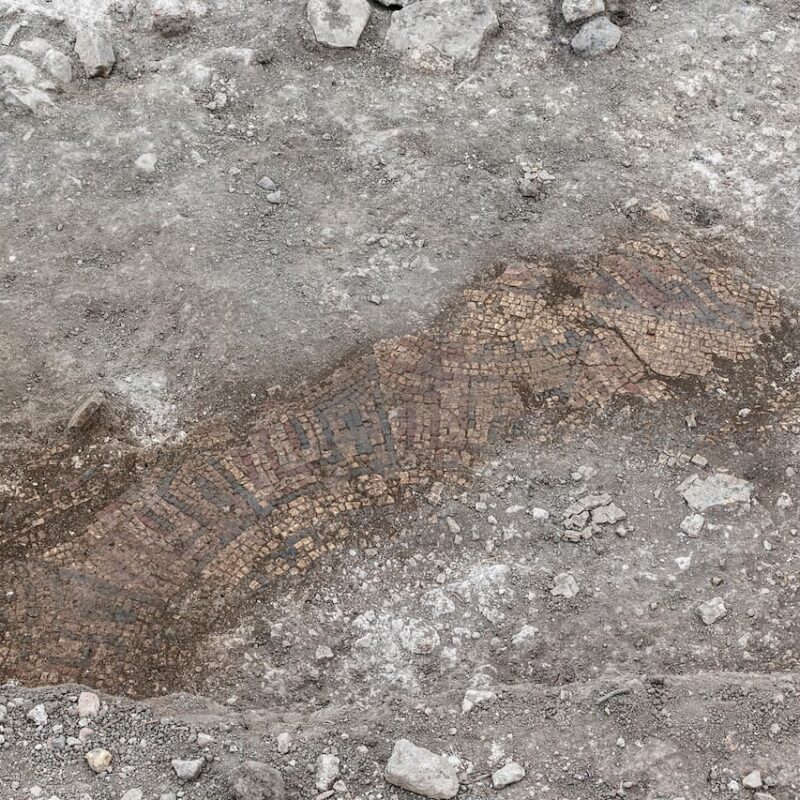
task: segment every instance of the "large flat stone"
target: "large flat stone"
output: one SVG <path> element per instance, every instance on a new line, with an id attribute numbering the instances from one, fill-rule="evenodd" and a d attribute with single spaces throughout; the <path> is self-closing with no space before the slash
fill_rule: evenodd
<path id="1" fill-rule="evenodd" d="M 386 39 L 388 47 L 422 66 L 438 68 L 450 68 L 459 64 L 471 64 L 476 60 L 487 36 L 498 29 L 498 20 L 490 0 L 420 0 L 393 13 Z"/>
<path id="2" fill-rule="evenodd" d="M 412 792 L 436 800 L 447 800 L 456 796 L 459 789 L 459 782 L 456 769 L 448 759 L 416 745 L 405 738 L 396 742 L 386 768 L 385 777 L 388 782 Z"/>
<path id="3" fill-rule="evenodd" d="M 752 497 L 753 485 L 747 481 L 726 473 L 716 473 L 703 480 L 695 475 L 681 485 L 682 495 L 692 510 L 701 514 L 709 508 L 736 505 L 749 505 Z"/>

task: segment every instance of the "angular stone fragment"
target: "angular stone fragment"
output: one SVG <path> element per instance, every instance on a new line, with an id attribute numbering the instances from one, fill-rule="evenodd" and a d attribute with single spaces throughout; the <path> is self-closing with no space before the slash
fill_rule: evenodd
<path id="1" fill-rule="evenodd" d="M 692 514 L 685 517 L 681 523 L 681 531 L 691 538 L 696 538 L 700 533 L 704 525 L 705 521 L 704 517 L 699 514 Z"/>
<path id="2" fill-rule="evenodd" d="M 72 69 L 72 64 L 69 58 L 62 52 L 54 48 L 50 48 L 44 55 L 42 59 L 42 67 L 45 72 L 63 86 L 71 82 L 73 76 Z"/>
<path id="3" fill-rule="evenodd" d="M 562 14 L 566 22 L 570 23 L 576 21 L 600 14 L 605 12 L 604 0 L 563 0 L 562 7 Z"/>
<path id="4" fill-rule="evenodd" d="M 491 779 L 493 788 L 500 789 L 518 782 L 524 778 L 526 773 L 522 766 L 514 762 L 509 762 L 501 768 L 492 773 Z"/>
<path id="5" fill-rule="evenodd" d="M 171 764 L 176 775 L 180 780 L 189 782 L 197 779 L 203 771 L 206 762 L 203 757 L 198 759 L 172 759 Z"/>
<path id="6" fill-rule="evenodd" d="M 607 524 L 615 524 L 626 518 L 626 512 L 615 504 L 610 502 L 610 504 L 596 508 L 592 512 L 592 522 L 598 525 Z"/>
<path id="7" fill-rule="evenodd" d="M 747 774 L 742 780 L 742 784 L 745 788 L 754 790 L 763 787 L 761 772 L 758 770 L 754 770 Z"/>
<path id="8" fill-rule="evenodd" d="M 568 573 L 562 573 L 555 576 L 553 586 L 550 591 L 552 596 L 559 596 L 570 599 L 576 596 L 580 591 L 577 582 L 573 576 Z"/>
<path id="9" fill-rule="evenodd" d="M 407 739 L 401 739 L 396 742 L 386 768 L 385 777 L 388 782 L 412 792 L 436 800 L 449 800 L 457 795 L 459 788 L 459 782 L 456 768 L 449 759 L 438 755 L 426 749 L 415 745 Z"/>
<path id="10" fill-rule="evenodd" d="M 749 505 L 752 499 L 753 485 L 746 481 L 726 473 L 715 473 L 707 478 L 701 479 L 695 474 L 681 484 L 680 490 L 688 505 L 696 512 L 701 513 L 712 507 L 722 507 L 739 504 Z"/>
<path id="11" fill-rule="evenodd" d="M 48 714 L 43 704 L 38 704 L 31 709 L 27 714 L 27 718 L 33 722 L 38 726 L 41 727 L 47 724 L 48 720 Z"/>
<path id="12" fill-rule="evenodd" d="M 308 21 L 318 42 L 333 48 L 355 48 L 370 17 L 371 9 L 368 0 L 309 0 L 306 11 Z"/>
<path id="13" fill-rule="evenodd" d="M 584 497 L 573 503 L 564 511 L 563 516 L 565 519 L 602 506 L 608 505 L 612 500 L 611 494 L 606 493 L 600 494 L 591 494 Z"/>
<path id="14" fill-rule="evenodd" d="M 73 413 L 68 423 L 67 428 L 72 431 L 82 430 L 89 426 L 95 416 L 105 403 L 104 397 L 101 392 L 96 392 L 83 399 Z"/>
<path id="15" fill-rule="evenodd" d="M 135 161 L 134 164 L 135 171 L 138 176 L 144 178 L 149 178 L 155 173 L 158 161 L 157 156 L 151 152 L 141 154 Z"/>
<path id="16" fill-rule="evenodd" d="M 231 793 L 235 800 L 283 800 L 285 796 L 285 790 L 284 781 L 279 771 L 259 761 L 247 760 L 237 770 L 231 782 Z"/>
<path id="17" fill-rule="evenodd" d="M 93 772 L 98 773 L 104 772 L 111 764 L 113 759 L 112 753 L 103 748 L 94 748 L 85 754 L 85 759 L 88 765 Z"/>
<path id="18" fill-rule="evenodd" d="M 466 691 L 462 704 L 462 713 L 467 713 L 476 707 L 481 706 L 490 705 L 498 700 L 498 696 L 494 691 L 486 689 L 479 689 L 471 688 Z"/>
<path id="19" fill-rule="evenodd" d="M 340 773 L 340 759 L 336 756 L 332 754 L 321 754 L 316 760 L 315 785 L 318 791 L 322 792 L 327 791 L 331 787 L 338 777 Z"/>
<path id="20" fill-rule="evenodd" d="M 100 709 L 100 699 L 96 693 L 85 691 L 80 693 L 77 703 L 78 718 L 83 719 L 93 717 L 99 713 Z"/>
<path id="21" fill-rule="evenodd" d="M 190 8 L 188 3 L 183 0 L 155 0 L 152 9 L 152 23 L 153 29 L 166 39 L 188 32 L 191 28 L 194 18 L 206 10 L 202 7 L 198 8 L 198 4 L 193 4 L 195 8 Z"/>
<path id="22" fill-rule="evenodd" d="M 727 615 L 727 610 L 721 597 L 717 596 L 701 604 L 697 609 L 698 615 L 705 625 L 709 626 L 715 623 Z"/>
<path id="23" fill-rule="evenodd" d="M 97 29 L 85 29 L 78 32 L 75 43 L 74 49 L 80 60 L 88 78 L 100 77 L 107 78 L 111 73 L 115 63 L 115 57 L 111 40 L 107 34 Z"/>
<path id="24" fill-rule="evenodd" d="M 571 41 L 572 49 L 577 53 L 588 56 L 596 56 L 613 51 L 619 43 L 621 38 L 621 29 L 605 17 L 597 17 L 584 24 Z"/>
<path id="25" fill-rule="evenodd" d="M 589 511 L 583 511 L 569 517 L 564 521 L 564 526 L 566 530 L 582 531 L 588 523 L 589 519 Z"/>
<path id="26" fill-rule="evenodd" d="M 393 14 L 386 39 L 387 47 L 422 65 L 437 68 L 452 68 L 456 65 L 473 63 L 477 58 L 487 36 L 498 29 L 498 19 L 490 0 L 424 0 L 407 6 Z"/>

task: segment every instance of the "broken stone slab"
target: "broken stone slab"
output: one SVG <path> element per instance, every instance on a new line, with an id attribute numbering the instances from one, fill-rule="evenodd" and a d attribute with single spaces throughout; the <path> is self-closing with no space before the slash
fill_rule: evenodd
<path id="1" fill-rule="evenodd" d="M 619 44 L 621 37 L 621 29 L 603 15 L 585 23 L 571 41 L 572 49 L 579 54 L 591 57 L 601 55 L 613 51 Z"/>
<path id="2" fill-rule="evenodd" d="M 704 602 L 697 607 L 697 614 L 705 625 L 709 626 L 715 623 L 727 615 L 727 609 L 724 604 L 722 597 L 716 596 Z"/>
<path id="3" fill-rule="evenodd" d="M 494 789 L 500 789 L 519 782 L 525 777 L 526 773 L 525 769 L 520 765 L 515 762 L 510 762 L 499 769 L 492 773 L 491 780 Z"/>
<path id="4" fill-rule="evenodd" d="M 715 473 L 707 478 L 701 479 L 695 474 L 689 477 L 679 486 L 679 490 L 690 508 L 697 513 L 703 513 L 709 508 L 730 506 L 740 504 L 749 505 L 752 499 L 753 485 L 749 482 L 726 473 Z"/>
<path id="5" fill-rule="evenodd" d="M 78 431 L 87 428 L 91 423 L 96 415 L 105 404 L 105 399 L 102 393 L 98 392 L 94 392 L 82 400 L 71 416 L 66 428 L 71 431 Z"/>
<path id="6" fill-rule="evenodd" d="M 566 530 L 579 531 L 583 531 L 589 521 L 589 511 L 583 511 L 567 518 L 564 522 L 564 526 Z"/>
<path id="7" fill-rule="evenodd" d="M 92 78 L 98 77 L 107 78 L 112 72 L 115 62 L 115 56 L 110 37 L 103 31 L 96 29 L 83 29 L 77 33 L 74 50 L 78 56 L 85 70 L 87 77 Z"/>
<path id="8" fill-rule="evenodd" d="M 470 65 L 477 59 L 487 37 L 498 29 L 498 19 L 490 0 L 423 0 L 406 6 L 393 14 L 386 38 L 386 46 L 420 66 L 437 69 L 450 69 L 461 64 Z"/>
<path id="9" fill-rule="evenodd" d="M 309 0 L 306 10 L 307 18 L 317 42 L 333 48 L 356 48 L 361 35 L 369 20 L 371 13 L 371 7 L 368 0 Z"/>
<path id="10" fill-rule="evenodd" d="M 459 788 L 459 782 L 456 767 L 449 759 L 417 746 L 407 739 L 401 739 L 396 742 L 386 767 L 385 776 L 389 783 L 419 795 L 437 800 L 449 800 L 457 795 Z"/>
<path id="11" fill-rule="evenodd" d="M 581 498 L 567 507 L 563 514 L 564 519 L 590 511 L 596 508 L 610 504 L 612 500 L 611 494 L 606 493 L 600 494 L 591 494 Z"/>
<path id="12" fill-rule="evenodd" d="M 566 22 L 570 23 L 591 17 L 597 14 L 601 14 L 605 12 L 604 0 L 563 0 L 562 7 L 562 14 Z"/>
<path id="13" fill-rule="evenodd" d="M 594 534 L 600 530 L 599 527 L 590 524 L 580 530 L 565 530 L 563 536 L 563 540 L 573 543 L 578 543 L 590 539 Z"/>
<path id="14" fill-rule="evenodd" d="M 592 511 L 592 522 L 597 525 L 610 524 L 615 524 L 625 519 L 627 515 L 625 511 L 612 502 L 607 505 L 598 507 Z"/>

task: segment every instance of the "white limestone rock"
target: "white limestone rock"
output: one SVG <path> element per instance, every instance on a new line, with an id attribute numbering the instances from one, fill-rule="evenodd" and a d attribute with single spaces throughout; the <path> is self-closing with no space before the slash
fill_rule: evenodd
<path id="1" fill-rule="evenodd" d="M 115 62 L 114 50 L 110 37 L 104 31 L 93 28 L 79 31 L 76 38 L 74 49 L 84 67 L 87 77 L 91 78 L 100 77 L 107 78 L 112 72 Z"/>
<path id="2" fill-rule="evenodd" d="M 385 777 L 389 783 L 422 796 L 439 800 L 449 800 L 457 795 L 459 788 L 459 782 L 456 767 L 449 759 L 417 746 L 407 739 L 401 739 L 396 742 L 386 768 Z"/>
<path id="3" fill-rule="evenodd" d="M 595 15 L 604 13 L 605 9 L 604 0 L 563 0 L 562 7 L 562 15 L 567 23 L 571 23 L 582 19 L 586 19 Z"/>
<path id="4" fill-rule="evenodd" d="M 318 43 L 334 48 L 356 48 L 361 35 L 369 20 L 371 13 L 371 6 L 367 0 L 309 0 L 306 11 L 308 21 Z"/>
<path id="5" fill-rule="evenodd" d="M 407 6 L 393 14 L 385 42 L 389 48 L 421 66 L 438 69 L 450 69 L 459 64 L 473 64 L 478 57 L 487 36 L 498 30 L 498 20 L 491 0 L 424 0 Z"/>
<path id="6" fill-rule="evenodd" d="M 571 41 L 572 49 L 579 54 L 591 57 L 609 53 L 617 47 L 621 39 L 621 29 L 606 17 L 602 16 L 593 19 L 584 24 Z"/>

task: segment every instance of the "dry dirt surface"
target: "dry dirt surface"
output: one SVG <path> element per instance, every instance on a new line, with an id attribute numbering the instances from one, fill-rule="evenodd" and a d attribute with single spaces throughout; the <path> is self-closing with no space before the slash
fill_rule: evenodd
<path id="1" fill-rule="evenodd" d="M 800 7 L 794 2 L 579 0 L 112 0 L 0 1 L 0 681 L 0 800 L 283 800 L 410 800 L 414 797 L 676 800 L 711 798 L 794 800 L 800 795 L 800 476 L 800 156 Z"/>

